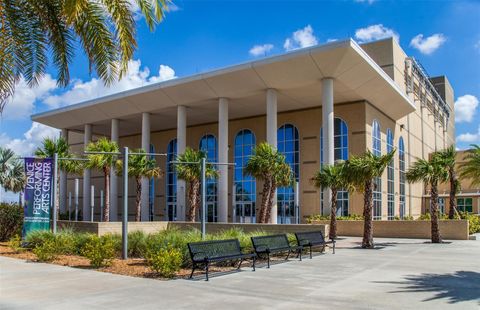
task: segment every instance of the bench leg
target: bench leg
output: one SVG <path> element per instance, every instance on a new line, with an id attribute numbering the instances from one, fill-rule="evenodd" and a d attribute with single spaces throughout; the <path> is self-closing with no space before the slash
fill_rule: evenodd
<path id="1" fill-rule="evenodd" d="M 310 259 L 312 259 L 312 245 L 310 245 L 309 248 L 310 255 Z"/>
<path id="2" fill-rule="evenodd" d="M 333 254 L 335 254 L 335 250 L 336 242 L 335 241 L 331 244 L 333 244 Z"/>
<path id="3" fill-rule="evenodd" d="M 291 250 L 289 250 L 287 254 L 287 258 L 286 256 L 285 260 L 288 260 L 289 256 L 290 256 Z"/>
<path id="4" fill-rule="evenodd" d="M 302 261 L 302 249 L 300 249 L 298 250 L 299 254 L 299 258 L 301 258 L 298 260 Z"/>
<path id="5" fill-rule="evenodd" d="M 271 254 L 267 253 L 267 268 L 270 268 L 270 255 Z"/>
<path id="6" fill-rule="evenodd" d="M 254 272 L 255 270 L 256 257 L 254 256 L 252 260 L 252 268 Z"/>
<path id="7" fill-rule="evenodd" d="M 193 276 L 194 272 L 196 268 L 196 264 L 193 264 L 192 269 L 192 271 L 189 278 L 191 279 Z"/>
<path id="8" fill-rule="evenodd" d="M 244 260 L 245 259 L 241 259 L 238 265 L 237 269 L 238 271 L 241 267 L 241 265 Z"/>
<path id="9" fill-rule="evenodd" d="M 209 263 L 207 262 L 205 266 L 206 276 L 206 281 L 209 281 Z"/>

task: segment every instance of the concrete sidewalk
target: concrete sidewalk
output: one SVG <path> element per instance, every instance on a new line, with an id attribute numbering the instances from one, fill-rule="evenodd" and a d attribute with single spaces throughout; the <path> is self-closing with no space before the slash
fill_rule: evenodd
<path id="1" fill-rule="evenodd" d="M 212 277 L 210 281 L 180 280 L 164 281 L 136 278 L 46 264 L 26 262 L 0 256 L 0 309 L 211 309 L 395 309 L 480 309 L 480 241 L 458 241 L 440 245 L 428 244 L 425 240 L 377 239 L 377 250 L 362 250 L 357 247 L 358 238 L 346 238 L 338 243 L 338 252 L 334 255 L 329 253 L 299 262 L 293 259 L 288 262 L 275 265 L 270 269 L 258 268 L 256 272 L 245 269 L 240 272 Z"/>

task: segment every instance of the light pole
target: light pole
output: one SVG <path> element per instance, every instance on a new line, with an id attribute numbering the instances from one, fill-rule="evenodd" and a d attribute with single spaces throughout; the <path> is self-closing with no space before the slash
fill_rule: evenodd
<path id="1" fill-rule="evenodd" d="M 122 225 L 122 259 L 128 259 L 128 163 L 129 151 L 128 147 L 123 147 L 123 159 L 124 157 L 123 164 L 123 204 Z"/>

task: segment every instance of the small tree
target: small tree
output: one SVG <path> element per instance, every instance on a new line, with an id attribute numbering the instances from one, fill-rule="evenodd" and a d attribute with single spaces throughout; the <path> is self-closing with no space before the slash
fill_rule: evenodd
<path id="1" fill-rule="evenodd" d="M 11 191 L 15 193 L 19 193 L 23 190 L 26 183 L 26 179 L 24 171 L 23 163 L 15 154 L 11 149 L 5 148 L 0 147 L 0 185 L 7 191 Z"/>
<path id="2" fill-rule="evenodd" d="M 460 189 L 460 183 L 457 177 L 456 168 L 456 157 L 457 153 L 454 146 L 451 146 L 446 149 L 435 153 L 438 158 L 441 162 L 446 170 L 448 171 L 450 187 L 449 198 L 449 219 L 453 219 L 457 213 L 456 202 L 456 195 Z"/>
<path id="3" fill-rule="evenodd" d="M 360 156 L 353 156 L 348 160 L 346 162 L 345 172 L 348 180 L 364 193 L 364 209 L 363 213 L 364 217 L 364 231 L 362 243 L 362 248 L 374 248 L 372 220 L 373 212 L 372 213 L 373 203 L 374 179 L 381 176 L 389 163 L 393 158 L 395 151 L 395 149 L 386 155 L 378 156 L 374 155 L 371 151 L 368 151 L 364 154 Z"/>
<path id="4" fill-rule="evenodd" d="M 135 178 L 136 186 L 136 199 L 135 203 L 136 209 L 135 221 L 139 222 L 141 219 L 141 210 L 142 184 L 141 180 L 143 177 L 151 179 L 152 178 L 160 178 L 162 174 L 161 170 L 156 164 L 156 160 L 149 158 L 146 154 L 145 150 L 141 149 L 137 149 L 132 152 L 137 154 L 129 155 L 128 164 L 128 175 Z M 121 175 L 123 166 L 120 159 L 117 163 L 117 172 Z"/>
<path id="5" fill-rule="evenodd" d="M 189 189 L 188 190 L 189 210 L 187 214 L 187 221 L 194 222 L 195 220 L 196 213 L 200 206 L 201 170 L 201 162 L 202 158 L 206 158 L 206 154 L 201 151 L 197 151 L 187 147 L 184 153 L 177 156 L 177 161 L 176 168 L 177 178 L 186 181 L 188 184 Z M 217 178 L 218 173 L 211 164 L 207 164 L 205 174 L 206 178 Z"/>
<path id="6" fill-rule="evenodd" d="M 88 143 L 86 150 L 88 152 L 102 152 L 102 154 L 87 154 L 88 161 L 86 165 L 89 168 L 97 169 L 103 172 L 104 176 L 105 202 L 105 208 L 103 214 L 103 221 L 108 222 L 110 217 L 110 176 L 111 166 L 115 163 L 117 156 L 115 153 L 119 153 L 119 148 L 116 142 L 108 140 L 108 139 L 104 137 L 97 140 L 99 141 Z"/>
<path id="7" fill-rule="evenodd" d="M 442 160 L 436 153 L 428 160 L 420 159 L 414 163 L 412 167 L 407 171 L 406 176 L 407 181 L 411 183 L 422 181 L 430 186 L 431 204 L 430 208 L 431 224 L 431 239 L 432 243 L 438 243 L 442 242 L 438 224 L 438 185 L 439 183 L 448 181 L 449 177 L 449 171 L 446 169 Z"/>
<path id="8" fill-rule="evenodd" d="M 480 145 L 471 144 L 472 149 L 468 150 L 465 158 L 465 162 L 461 164 L 460 168 L 461 172 L 460 177 L 466 179 L 470 179 L 472 186 L 480 185 Z"/>
<path id="9" fill-rule="evenodd" d="M 287 186 L 291 184 L 292 180 L 292 172 L 290 166 L 285 161 L 285 157 L 269 144 L 264 142 L 256 146 L 251 157 L 249 159 L 245 168 L 245 174 L 250 175 L 258 179 L 263 181 L 262 200 L 260 208 L 259 216 L 257 216 L 257 222 L 262 223 L 267 223 L 270 217 L 272 207 L 276 190 L 278 186 Z"/>
<path id="10" fill-rule="evenodd" d="M 346 166 L 344 161 L 340 161 L 332 165 L 327 165 L 323 166 L 321 170 L 317 172 L 312 179 L 315 187 L 320 188 L 330 188 L 332 193 L 331 202 L 331 206 L 330 229 L 329 235 L 332 239 L 337 237 L 337 221 L 336 217 L 337 205 L 337 194 L 338 190 L 344 189 L 349 190 L 353 190 L 353 187 L 349 181 L 346 174 Z"/>

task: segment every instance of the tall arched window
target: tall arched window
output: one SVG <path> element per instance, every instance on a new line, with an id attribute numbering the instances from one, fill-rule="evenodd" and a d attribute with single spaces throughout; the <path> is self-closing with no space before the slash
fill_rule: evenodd
<path id="1" fill-rule="evenodd" d="M 217 183 L 216 179 L 206 179 L 206 195 L 207 221 L 212 222 L 217 222 Z M 207 162 L 217 162 L 218 158 L 217 140 L 215 136 L 211 134 L 207 134 L 202 137 L 199 144 L 199 149 L 207 154 Z"/>
<path id="2" fill-rule="evenodd" d="M 177 152 L 177 139 L 172 139 L 169 143 L 167 149 L 166 177 L 166 214 L 167 220 L 171 221 L 175 221 L 177 219 L 176 204 L 177 200 L 176 189 L 177 181 L 177 177 L 175 169 L 175 165 L 169 163 L 176 160 Z"/>
<path id="3" fill-rule="evenodd" d="M 154 214 L 155 186 L 155 180 L 156 179 L 152 178 L 149 181 L 149 198 L 148 202 L 149 208 L 149 220 L 152 221 L 154 220 Z M 155 148 L 153 144 L 150 144 L 150 147 L 149 152 L 151 153 L 155 153 Z M 155 159 L 155 155 L 150 155 L 150 159 Z"/>
<path id="4" fill-rule="evenodd" d="M 406 208 L 406 193 L 405 188 L 406 190 L 405 183 L 405 152 L 404 141 L 402 137 L 400 137 L 399 142 L 399 207 L 400 217 L 404 219 Z"/>
<path id="5" fill-rule="evenodd" d="M 244 129 L 236 134 L 235 141 L 234 160 L 236 165 L 235 166 L 234 180 L 235 184 L 235 204 L 234 208 L 235 212 L 235 217 L 233 221 L 243 223 L 254 223 L 255 221 L 256 184 L 255 178 L 249 175 L 244 175 L 244 169 L 250 157 L 253 153 L 253 148 L 255 147 L 256 141 L 255 136 L 251 130 Z"/>
<path id="6" fill-rule="evenodd" d="M 392 159 L 387 167 L 387 174 L 388 184 L 387 182 L 388 194 L 387 200 L 388 208 L 388 219 L 393 220 L 395 216 L 395 207 L 394 190 L 395 192 L 394 185 L 394 160 Z M 389 129 L 387 129 L 387 152 L 391 152 L 394 147 L 394 137 L 392 131 Z"/>
<path id="7" fill-rule="evenodd" d="M 348 128 L 346 122 L 339 118 L 334 118 L 334 160 L 347 160 L 349 151 L 348 150 Z M 341 190 L 337 192 L 337 216 L 347 216 L 349 213 L 349 195 L 348 191 Z M 323 165 L 324 158 L 323 157 L 323 127 L 320 132 L 321 156 L 321 164 Z M 323 199 L 323 189 L 322 191 L 322 201 Z"/>
<path id="8" fill-rule="evenodd" d="M 297 128 L 291 124 L 285 124 L 278 129 L 277 134 L 277 142 L 278 150 L 284 155 L 294 174 L 295 183 L 299 181 L 299 136 Z M 278 223 L 291 223 L 295 222 L 295 199 L 294 186 L 284 187 L 278 188 L 277 194 L 278 216 Z"/>
<path id="9" fill-rule="evenodd" d="M 374 181 L 373 202 L 373 219 L 378 220 L 382 219 L 382 182 L 381 177 L 377 177 Z M 372 150 L 373 154 L 377 156 L 381 156 L 381 139 L 380 126 L 377 120 L 374 120 L 372 124 Z"/>

